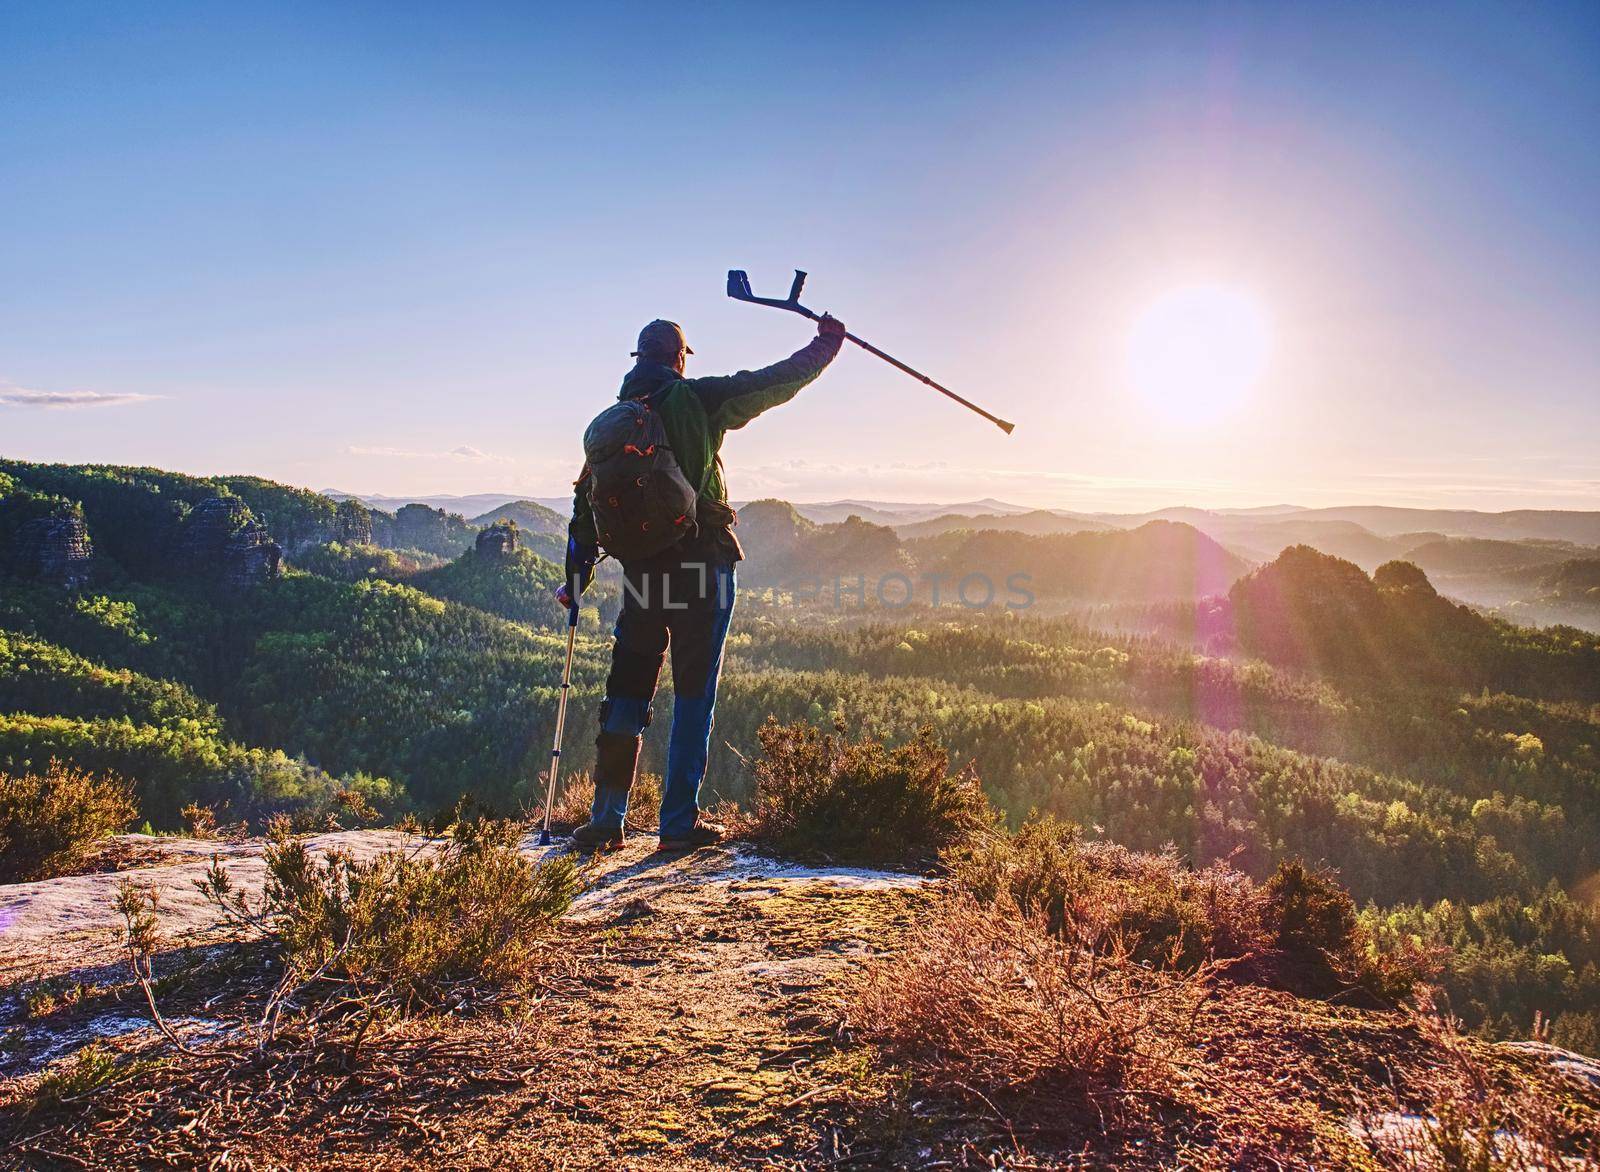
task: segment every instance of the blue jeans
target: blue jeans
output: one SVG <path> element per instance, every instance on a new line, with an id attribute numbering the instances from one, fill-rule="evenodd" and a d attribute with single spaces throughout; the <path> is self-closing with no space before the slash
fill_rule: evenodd
<path id="1" fill-rule="evenodd" d="M 602 710 L 593 822 L 599 826 L 620 827 L 626 814 L 627 792 L 633 780 L 627 754 L 608 754 L 605 744 L 637 740 L 648 723 L 660 670 L 670 644 L 672 658 L 674 705 L 660 815 L 660 834 L 670 837 L 685 834 L 694 826 L 699 810 L 699 792 L 706 770 L 720 668 L 735 597 L 734 567 L 690 564 L 638 574 L 626 567 L 623 604 L 615 629 L 612 664 Z M 617 760 L 616 771 L 627 776 L 607 776 L 607 760 Z"/>

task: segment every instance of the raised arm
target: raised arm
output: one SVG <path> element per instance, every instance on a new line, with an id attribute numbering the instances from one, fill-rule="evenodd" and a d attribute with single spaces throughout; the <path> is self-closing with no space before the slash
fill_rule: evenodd
<path id="1" fill-rule="evenodd" d="M 733 375 L 704 377 L 686 380 L 700 398 L 712 427 L 724 430 L 738 429 L 765 410 L 789 401 L 805 386 L 817 378 L 837 354 L 844 338 L 845 328 L 838 320 L 825 314 L 818 322 L 818 335 L 806 346 L 785 360 L 755 371 L 741 371 Z"/>

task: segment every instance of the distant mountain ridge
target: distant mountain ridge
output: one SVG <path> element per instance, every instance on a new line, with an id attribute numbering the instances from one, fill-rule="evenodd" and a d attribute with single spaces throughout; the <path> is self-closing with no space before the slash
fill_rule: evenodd
<path id="1" fill-rule="evenodd" d="M 1090 512 L 1029 508 L 994 498 L 947 504 L 851 498 L 820 502 L 782 502 L 786 520 L 770 514 L 772 501 L 736 502 L 743 512 L 739 534 L 752 558 L 745 570 L 756 579 L 790 575 L 808 560 L 837 568 L 853 560 L 863 572 L 883 574 L 906 558 L 921 562 L 933 549 L 913 547 L 954 534 L 1012 534 L 1020 539 L 1134 531 L 1153 522 L 1179 523 L 1201 533 L 1237 562 L 1207 561 L 1237 573 L 1242 565 L 1266 563 L 1298 544 L 1350 561 L 1368 573 L 1391 559 L 1411 560 L 1424 568 L 1442 593 L 1477 606 L 1519 616 L 1524 621 L 1554 621 L 1600 631 L 1600 593 L 1551 586 L 1527 570 L 1600 556 L 1600 510 L 1513 510 L 1493 512 L 1372 505 L 1311 507 L 1289 504 L 1213 509 L 1176 505 L 1140 513 Z M 570 499 L 479 495 L 422 497 L 418 502 L 484 526 L 505 516 L 517 520 L 531 546 L 547 557 L 559 558 Z M 1031 558 L 1039 552 L 1026 542 L 976 542 L 970 549 L 1011 550 Z M 366 496 L 358 498 L 377 508 L 396 510 L 400 497 Z M 854 517 L 861 528 L 833 531 Z"/>
<path id="2" fill-rule="evenodd" d="M 1341 522 L 1355 524 L 1383 538 L 1420 533 L 1512 540 L 1540 539 L 1569 541 L 1581 545 L 1600 545 L 1600 510 L 1510 510 L 1498 512 L 1373 505 L 1311 507 L 1287 504 L 1208 509 L 1180 504 L 1141 512 L 1039 508 L 992 498 L 953 503 L 846 499 L 790 502 L 801 515 L 817 523 L 833 523 L 854 515 L 876 523 L 899 527 L 923 524 L 939 518 L 967 518 L 997 528 L 1009 517 L 1054 514 L 1069 522 L 1091 522 L 1113 528 L 1135 528 L 1151 520 L 1235 523 L 1262 522 Z M 529 501 L 564 515 L 570 510 L 570 497 L 529 496 L 514 492 L 402 496 L 324 489 L 319 494 L 334 500 L 354 499 L 390 512 L 407 503 L 420 503 L 472 519 L 519 501 Z"/>
<path id="3" fill-rule="evenodd" d="M 1029 508 L 990 498 L 951 504 L 927 503 L 907 503 L 849 499 L 825 502 L 795 502 L 795 507 L 802 515 L 815 522 L 824 523 L 843 521 L 854 515 L 875 523 L 897 525 L 929 520 L 943 515 L 970 516 L 1018 514 L 1034 511 Z"/>
<path id="4" fill-rule="evenodd" d="M 1501 512 L 1373 506 L 1352 506 L 1258 510 L 1209 510 L 1179 506 L 1136 514 L 1098 513 L 1087 514 L 1126 527 L 1151 519 L 1183 520 L 1200 526 L 1207 518 L 1223 522 L 1274 521 L 1301 523 L 1352 523 L 1382 537 L 1396 537 L 1421 531 L 1453 537 L 1471 537 L 1510 540 L 1562 540 L 1584 545 L 1600 544 L 1600 511 L 1558 510 L 1512 510 Z"/>
<path id="5" fill-rule="evenodd" d="M 527 498 L 521 493 L 493 493 L 462 495 L 433 495 L 401 496 L 353 493 L 332 489 L 323 489 L 318 494 L 334 500 L 356 499 L 370 507 L 393 513 L 406 504 L 421 504 L 468 518 L 475 517 Z M 536 503 L 549 504 L 542 500 Z"/>

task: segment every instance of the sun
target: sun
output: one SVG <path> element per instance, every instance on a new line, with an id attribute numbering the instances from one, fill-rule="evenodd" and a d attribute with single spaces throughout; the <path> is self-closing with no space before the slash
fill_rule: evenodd
<path id="1" fill-rule="evenodd" d="M 1198 284 L 1172 289 L 1148 306 L 1136 321 L 1128 339 L 1128 370 L 1132 383 L 1154 408 L 1176 421 L 1198 423 L 1224 415 L 1238 406 L 1264 372 L 1271 352 L 1271 330 L 1268 317 L 1258 301 L 1245 290 L 1218 284 Z"/>

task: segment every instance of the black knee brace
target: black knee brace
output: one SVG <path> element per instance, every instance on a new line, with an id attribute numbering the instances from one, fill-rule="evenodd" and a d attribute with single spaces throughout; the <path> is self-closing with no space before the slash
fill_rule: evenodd
<path id="1" fill-rule="evenodd" d="M 597 790 L 604 789 L 631 791 L 643 737 L 601 731 L 596 738 L 597 751 L 594 778 Z"/>
<path id="2" fill-rule="evenodd" d="M 607 694 L 638 697 L 647 699 L 654 694 L 665 657 L 665 651 L 649 653 L 637 651 L 619 641 L 614 644 L 611 665 L 606 684 Z"/>

